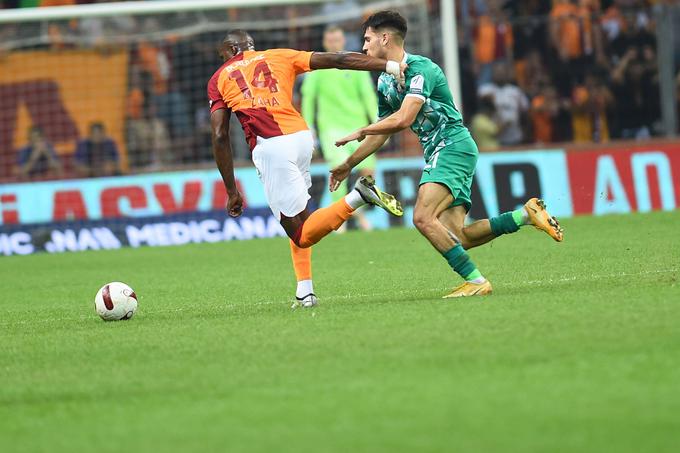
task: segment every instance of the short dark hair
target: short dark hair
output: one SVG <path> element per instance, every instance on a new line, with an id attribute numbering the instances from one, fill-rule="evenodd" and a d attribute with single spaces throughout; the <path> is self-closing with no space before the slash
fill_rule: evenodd
<path id="1" fill-rule="evenodd" d="M 254 47 L 254 40 L 250 34 L 246 31 L 242 29 L 229 30 L 223 41 L 223 44 L 234 47 L 240 52 L 242 52 Z"/>
<path id="2" fill-rule="evenodd" d="M 375 30 L 387 29 L 386 28 L 392 29 L 400 36 L 402 40 L 405 39 L 407 31 L 407 23 L 404 17 L 398 11 L 384 10 L 375 13 L 368 17 L 362 26 L 365 33 L 368 28 L 372 28 Z"/>
<path id="3" fill-rule="evenodd" d="M 92 132 L 97 129 L 98 129 L 102 132 L 106 131 L 105 130 L 105 127 L 103 123 L 98 121 L 94 122 L 93 121 L 90 125 L 90 132 Z"/>

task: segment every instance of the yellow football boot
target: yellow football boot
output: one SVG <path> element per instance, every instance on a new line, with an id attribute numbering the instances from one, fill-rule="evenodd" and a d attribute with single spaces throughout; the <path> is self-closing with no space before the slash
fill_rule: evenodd
<path id="1" fill-rule="evenodd" d="M 375 185 L 375 179 L 371 176 L 363 176 L 356 183 L 354 189 L 358 191 L 361 196 L 367 203 L 372 204 L 381 208 L 393 215 L 399 217 L 403 216 L 404 212 L 401 203 L 392 195 L 381 190 Z"/>
<path id="2" fill-rule="evenodd" d="M 563 230 L 556 218 L 547 212 L 545 203 L 543 200 L 536 198 L 532 198 L 523 205 L 528 214 L 531 223 L 535 228 L 543 231 L 552 237 L 556 242 L 563 242 Z"/>
<path id="3" fill-rule="evenodd" d="M 484 283 L 478 283 L 466 282 L 461 285 L 457 287 L 449 294 L 443 297 L 444 299 L 449 298 L 476 296 L 488 295 L 492 294 L 492 286 L 487 279 Z"/>

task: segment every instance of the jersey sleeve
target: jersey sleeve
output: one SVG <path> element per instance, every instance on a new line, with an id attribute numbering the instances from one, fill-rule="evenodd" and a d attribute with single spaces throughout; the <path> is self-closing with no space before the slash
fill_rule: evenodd
<path id="1" fill-rule="evenodd" d="M 218 87 L 218 83 L 219 73 L 216 73 L 209 81 L 207 87 L 207 93 L 209 102 L 210 114 L 220 109 L 228 109 L 223 99 Z"/>
<path id="2" fill-rule="evenodd" d="M 413 96 L 423 100 L 424 101 L 430 97 L 436 84 L 436 74 L 428 69 L 425 65 L 420 64 L 414 65 L 411 71 L 407 70 L 406 81 L 406 97 Z"/>
<path id="3" fill-rule="evenodd" d="M 296 75 L 298 75 L 305 72 L 309 72 L 311 70 L 310 65 L 311 56 L 313 52 L 301 51 L 290 49 L 276 49 L 277 57 L 285 60 L 292 64 Z"/>

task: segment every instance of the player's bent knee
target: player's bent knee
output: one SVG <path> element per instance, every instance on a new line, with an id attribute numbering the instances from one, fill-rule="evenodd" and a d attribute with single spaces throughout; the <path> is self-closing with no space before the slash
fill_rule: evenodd
<path id="1" fill-rule="evenodd" d="M 314 240 L 314 238 L 303 234 L 303 229 L 305 222 L 303 221 L 299 223 L 284 222 L 280 222 L 284 228 L 284 230 L 291 240 L 297 247 L 302 248 L 308 248 L 314 245 L 319 240 Z"/>
<path id="2" fill-rule="evenodd" d="M 434 218 L 430 216 L 414 213 L 413 222 L 414 225 L 419 232 L 426 236 L 434 229 Z"/>
<path id="3" fill-rule="evenodd" d="M 413 215 L 413 217 L 412 221 L 414 226 L 420 231 L 421 231 L 421 229 L 425 227 L 426 222 L 426 218 L 418 213 L 416 210 Z"/>
<path id="4" fill-rule="evenodd" d="M 302 231 L 304 223 L 298 227 L 295 231 L 288 231 L 290 229 L 284 228 L 289 237 L 296 246 L 300 248 L 308 248 L 315 244 L 313 242 L 308 236 L 303 236 Z"/>
<path id="5" fill-rule="evenodd" d="M 297 240 L 293 238 L 293 242 L 299 247 L 304 249 L 312 246 L 315 244 L 311 241 L 307 240 L 297 239 Z"/>

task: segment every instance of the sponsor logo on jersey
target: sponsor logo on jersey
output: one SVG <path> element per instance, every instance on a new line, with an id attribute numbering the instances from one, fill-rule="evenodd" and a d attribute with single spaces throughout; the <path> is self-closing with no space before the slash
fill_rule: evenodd
<path id="1" fill-rule="evenodd" d="M 246 66 L 256 61 L 262 60 L 265 58 L 264 54 L 260 54 L 251 58 L 234 62 L 225 68 L 226 71 L 230 72 L 240 67 Z"/>
<path id="2" fill-rule="evenodd" d="M 424 83 L 424 78 L 421 74 L 414 76 L 411 80 L 410 86 L 410 90 L 409 90 L 411 94 L 415 94 L 422 95 Z"/>

